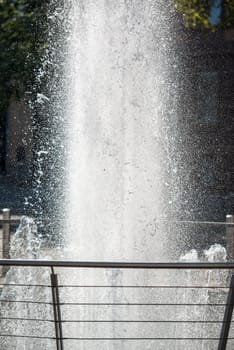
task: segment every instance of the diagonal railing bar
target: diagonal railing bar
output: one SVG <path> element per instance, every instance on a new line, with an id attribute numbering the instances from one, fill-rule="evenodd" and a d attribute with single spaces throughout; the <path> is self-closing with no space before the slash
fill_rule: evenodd
<path id="1" fill-rule="evenodd" d="M 227 302 L 224 315 L 222 327 L 221 331 L 219 344 L 218 349 L 219 350 L 226 350 L 227 343 L 228 339 L 229 332 L 232 319 L 233 310 L 234 306 L 234 275 L 232 275 L 231 280 L 230 287 L 227 299 Z"/>
<path id="2" fill-rule="evenodd" d="M 52 297 L 53 302 L 54 320 L 55 329 L 56 341 L 57 350 L 62 350 L 64 349 L 63 344 L 63 340 L 62 325 L 61 316 L 60 303 L 59 294 L 58 283 L 57 274 L 54 273 L 54 270 L 52 266 L 51 269 L 52 272 L 50 276 L 51 277 Z"/>

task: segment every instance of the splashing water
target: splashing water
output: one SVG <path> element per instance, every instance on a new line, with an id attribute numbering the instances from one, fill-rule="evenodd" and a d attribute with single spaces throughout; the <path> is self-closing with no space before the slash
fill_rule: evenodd
<path id="1" fill-rule="evenodd" d="M 179 209 L 180 203 L 181 181 L 178 177 L 179 167 L 185 166 L 179 161 L 177 146 L 179 138 L 177 112 L 177 82 L 180 77 L 173 23 L 174 11 L 167 1 L 137 0 L 108 1 L 104 0 L 51 0 L 51 35 L 48 42 L 53 43 L 52 55 L 48 55 L 47 66 L 53 66 L 53 79 L 47 83 L 48 91 L 38 93 L 37 102 L 42 110 L 48 107 L 49 113 L 43 118 L 48 119 L 41 136 L 41 147 L 38 151 L 37 197 L 39 202 L 45 176 L 44 162 L 49 170 L 48 192 L 46 209 L 41 208 L 40 215 L 45 215 L 49 209 L 56 221 L 53 231 L 59 235 L 62 229 L 66 246 L 64 253 L 65 258 L 81 260 L 106 260 L 153 261 L 170 259 L 170 240 L 165 228 L 157 225 L 160 220 L 172 217 Z M 12 241 L 11 258 L 35 258 L 39 256 L 40 244 L 33 221 L 23 217 L 20 227 Z M 36 274 L 19 268 L 12 268 L 7 275 L 6 279 L 16 284 L 23 281 L 48 281 L 49 275 L 38 270 Z M 45 345 L 24 340 L 4 340 L 1 345 L 2 350 L 40 350 L 45 349 Z M 129 285 L 132 277 L 118 271 L 105 274 L 104 281 L 112 285 L 122 284 L 126 279 Z M 225 249 L 217 245 L 204 252 L 205 259 L 212 261 L 219 259 L 225 260 Z M 43 319 L 52 317 L 37 307 L 30 309 L 20 307 L 7 312 L 29 316 L 29 311 Z M 162 282 L 167 281 L 167 276 L 145 272 L 135 282 L 156 280 Z M 114 304 L 122 299 L 129 300 L 122 290 L 121 295 L 114 291 L 100 297 L 108 297 Z M 129 297 L 139 301 L 145 297 L 149 300 L 156 300 L 151 290 L 141 295 L 132 292 Z M 184 261 L 199 261 L 198 253 L 194 249 L 180 258 Z M 6 287 L 1 296 L 12 301 L 20 296 Z M 155 318 L 153 310 L 148 312 L 136 308 L 134 316 Z M 24 289 L 20 297 L 35 299 L 35 288 Z M 190 284 L 195 284 L 199 276 L 193 273 L 188 273 L 184 276 Z M 184 315 L 169 308 L 168 317 L 182 320 Z M 111 325 L 110 335 L 117 335 L 128 330 Z M 15 323 L 6 324 L 1 320 L 1 326 L 11 333 L 15 329 Z M 193 298 L 194 294 L 179 293 L 178 302 Z M 82 326 L 72 331 L 67 324 L 65 331 L 69 334 L 82 334 Z M 106 349 L 125 349 L 127 344 L 105 345 Z M 54 333 L 42 323 L 39 330 L 45 334 Z M 208 293 L 196 295 L 199 301 L 207 301 Z M 111 309 L 105 316 L 118 317 L 117 310 Z M 143 334 L 145 330 L 138 325 L 133 331 Z M 149 326 L 146 334 L 154 335 L 155 328 Z M 42 290 L 36 297 L 43 301 L 46 297 Z M 189 326 L 183 333 L 190 336 L 193 330 Z M 209 284 L 212 277 L 208 274 L 202 277 Z M 86 280 L 85 273 L 79 273 L 79 280 Z M 165 293 L 159 292 L 159 298 L 171 297 Z M 137 343 L 127 349 L 141 349 Z M 95 311 L 91 310 L 86 317 L 94 317 Z M 155 350 L 155 343 L 150 343 L 147 348 Z M 18 333 L 24 328 L 32 325 L 21 324 Z M 77 311 L 73 310 L 74 319 L 79 319 Z M 81 292 L 79 296 L 86 300 L 87 295 Z M 61 33 L 55 33 L 59 22 Z M 165 349 L 165 345 L 159 343 L 158 349 Z M 93 274 L 92 279 L 95 283 L 98 276 Z M 94 334 L 100 336 L 99 330 L 94 329 Z M 169 329 L 178 332 L 172 324 Z M 159 335 L 163 328 L 156 328 Z M 31 334 L 37 330 L 30 327 Z M 86 349 L 83 342 L 79 348 Z M 69 298 L 75 298 L 75 291 Z M 170 349 L 177 349 L 174 343 Z M 71 344 L 70 349 L 75 350 L 75 346 Z M 92 291 L 91 299 L 96 295 Z M 161 310 L 160 317 L 165 316 Z M 95 350 L 99 344 L 94 343 Z"/>
<path id="2" fill-rule="evenodd" d="M 204 251 L 204 254 L 206 258 L 209 262 L 218 261 L 226 261 L 227 255 L 226 249 L 222 246 L 219 244 L 213 244 L 209 249 Z"/>
<path id="3" fill-rule="evenodd" d="M 186 253 L 180 257 L 180 261 L 189 261 L 187 262 L 206 261 L 212 262 L 219 261 L 226 261 L 227 255 L 226 248 L 219 244 L 213 244 L 215 245 L 211 245 L 208 249 L 203 251 L 202 255 L 199 259 L 198 253 L 196 249 L 193 249 Z"/>
<path id="4" fill-rule="evenodd" d="M 208 288 L 211 286 L 222 286 L 227 277 L 227 273 L 222 271 L 216 271 L 204 270 L 203 272 L 194 270 L 188 270 L 179 277 L 189 282 L 187 283 L 192 286 L 201 285 L 201 280 L 205 288 L 202 290 L 185 290 L 183 296 L 183 300 L 196 300 L 196 303 L 204 304 L 209 304 L 215 296 L 220 303 L 225 303 L 225 294 L 218 292 Z M 214 244 L 208 249 L 202 252 L 201 256 L 199 256 L 197 251 L 193 249 L 180 257 L 180 261 L 194 262 L 205 261 L 213 262 L 218 261 L 226 261 L 226 249 L 219 244 Z M 193 329 L 189 331 L 189 327 L 184 326 L 183 335 L 189 337 L 196 333 L 201 338 L 210 336 L 211 338 L 216 330 L 217 334 L 220 330 L 217 325 L 212 328 L 209 328 L 204 331 L 198 324 L 194 324 Z M 208 308 L 206 312 L 202 314 L 198 304 L 193 311 L 195 316 L 205 323 L 214 317 L 214 311 Z M 213 350 L 215 345 L 202 340 L 199 346 L 200 349 L 205 350 Z M 215 310 L 215 320 L 222 320 L 223 312 L 219 310 Z M 191 312 L 191 307 L 185 309 L 182 316 L 186 319 Z M 220 297 L 216 295 L 220 293 Z"/>
<path id="5" fill-rule="evenodd" d="M 34 223 L 33 219 L 23 216 L 21 219 L 20 225 L 11 240 L 10 255 L 13 260 L 19 258 L 23 259 L 38 258 L 40 251 L 41 242 L 38 237 L 36 224 Z"/>
<path id="6" fill-rule="evenodd" d="M 181 262 L 182 261 L 193 262 L 199 261 L 198 256 L 198 254 L 196 250 L 194 249 L 191 250 L 187 253 L 180 257 Z"/>
<path id="7" fill-rule="evenodd" d="M 22 335 L 27 334 L 35 335 L 42 334 L 49 336 L 53 331 L 53 327 L 43 322 L 34 322 L 30 319 L 51 319 L 52 316 L 49 308 L 42 307 L 36 304 L 21 303 L 24 301 L 43 301 L 49 298 L 47 291 L 43 288 L 33 287 L 38 283 L 44 285 L 48 284 L 49 274 L 46 269 L 34 268 L 34 269 L 22 267 L 11 267 L 7 273 L 5 279 L 5 285 L 2 291 L 0 299 L 1 309 L 0 315 L 3 317 L 0 322 L 1 330 L 1 334 L 6 334 L 6 337 L 0 337 L 0 346 L 1 350 L 41 350 L 45 349 L 45 341 L 39 340 L 35 342 L 30 339 L 9 337 L 9 335 L 16 334 Z M 13 237 L 11 241 L 10 255 L 12 259 L 35 259 L 40 257 L 40 252 L 41 242 L 38 237 L 37 228 L 33 220 L 27 217 L 22 217 L 19 227 Z M 19 304 L 17 301 L 21 301 Z"/>

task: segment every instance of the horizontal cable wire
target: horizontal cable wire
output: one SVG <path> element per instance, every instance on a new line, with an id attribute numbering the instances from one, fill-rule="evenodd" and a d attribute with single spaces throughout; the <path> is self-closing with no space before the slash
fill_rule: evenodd
<path id="1" fill-rule="evenodd" d="M 19 338 L 23 338 L 38 339 L 43 339 L 54 340 L 57 338 L 53 337 L 45 336 L 41 336 L 25 335 L 9 334 L 0 334 L 0 337 L 6 337 Z"/>
<path id="2" fill-rule="evenodd" d="M 158 225 L 163 224 L 191 224 L 202 225 L 206 225 L 229 226 L 234 226 L 234 223 L 230 222 L 226 222 L 210 221 L 199 221 L 187 220 L 175 221 L 171 220 L 173 221 L 162 221 L 157 223 Z"/>
<path id="3" fill-rule="evenodd" d="M 55 305 L 66 306 L 72 305 L 83 306 L 226 306 L 230 304 L 218 303 L 213 303 L 211 304 L 207 303 L 99 303 L 93 302 L 95 303 L 89 302 L 69 302 L 67 303 L 55 303 Z M 49 305 L 53 305 L 53 303 L 51 302 L 30 301 L 24 300 L 0 300 L 0 304 L 1 302 L 8 303 L 17 303 L 36 304 Z"/>
<path id="4" fill-rule="evenodd" d="M 4 286 L 19 287 L 38 287 L 51 288 L 51 285 L 47 285 L 31 284 L 19 284 L 3 283 L 4 284 L 0 283 L 1 286 L 6 287 Z"/>
<path id="5" fill-rule="evenodd" d="M 163 337 L 157 337 L 159 338 L 153 337 L 146 337 L 142 338 L 136 337 L 128 337 L 130 338 L 124 337 L 94 337 L 96 338 L 90 337 L 65 337 L 61 338 L 56 338 L 59 340 L 67 340 L 88 341 L 137 341 L 141 340 L 146 341 L 151 340 L 160 341 L 164 340 L 165 341 L 170 341 L 174 340 L 185 341 L 185 340 L 192 341 L 196 340 L 199 341 L 217 341 L 222 339 L 223 338 L 215 337 L 181 337 L 183 338 L 175 337 L 167 337 L 169 338 Z M 227 339 L 230 340 L 234 340 L 234 336 Z"/>
<path id="6" fill-rule="evenodd" d="M 163 323 L 174 323 L 178 324 L 183 323 L 190 324 L 188 323 L 205 324 L 218 324 L 227 323 L 229 322 L 212 320 L 207 321 L 203 320 L 63 320 L 60 322 L 65 323 Z M 43 319 L 23 318 L 5 317 L 1 317 L 0 320 L 4 320 L 23 321 L 30 321 L 41 322 L 45 322 L 49 323 L 50 322 L 54 323 L 55 322 L 59 322 L 49 319 Z"/>
<path id="7" fill-rule="evenodd" d="M 1 302 L 8 303 L 19 303 L 34 304 L 50 305 L 54 305 L 53 304 L 52 302 L 45 302 L 35 301 L 19 300 L 5 300 L 7 299 L 1 300 L 0 298 L 0 304 Z"/>
<path id="8" fill-rule="evenodd" d="M 133 288 L 138 289 L 136 288 L 148 289 L 152 288 L 153 289 L 162 289 L 166 288 L 173 289 L 230 289 L 230 286 L 174 286 L 164 285 L 156 286 L 158 285 L 146 286 L 137 286 L 131 285 L 127 286 L 123 286 L 101 285 L 58 285 L 59 288 Z"/>
<path id="9" fill-rule="evenodd" d="M 0 317 L 0 320 L 8 320 L 23 321 L 31 321 L 46 322 L 53 322 L 54 324 L 54 320 L 48 319 L 39 319 L 29 318 L 13 317 Z"/>
<path id="10" fill-rule="evenodd" d="M 213 324 L 228 323 L 224 321 L 211 320 L 205 321 L 207 320 L 61 320 L 62 323 L 197 323 L 204 324 L 209 323 Z M 55 321 L 51 319 L 37 319 L 31 318 L 11 317 L 0 317 L 0 320 L 6 320 L 25 321 L 52 322 L 54 323 Z"/>
<path id="11" fill-rule="evenodd" d="M 218 303 L 214 303 L 210 304 L 206 303 L 104 303 L 80 302 L 71 302 L 67 303 L 60 303 L 55 305 L 66 306 L 73 305 L 73 306 L 77 305 L 78 306 L 226 306 L 230 304 Z"/>
<path id="12" fill-rule="evenodd" d="M 228 323 L 224 321 L 218 321 L 210 320 L 212 321 L 198 320 L 63 320 L 60 322 L 65 323 L 188 323 L 213 324 Z"/>
<path id="13" fill-rule="evenodd" d="M 66 340 L 87 341 L 140 341 L 146 341 L 150 340 L 161 341 L 170 341 L 174 340 L 185 341 L 185 340 L 190 341 L 217 341 L 222 339 L 223 338 L 213 337 L 180 337 L 182 338 L 176 337 L 157 337 L 159 338 L 153 337 L 141 337 L 143 338 L 137 337 L 84 337 L 68 337 L 58 338 L 46 336 L 22 335 L 12 334 L 14 335 L 6 334 L 0 334 L 0 337 L 4 337 L 25 338 L 35 339 L 62 340 Z M 234 336 L 227 339 L 230 340 L 234 340 Z"/>

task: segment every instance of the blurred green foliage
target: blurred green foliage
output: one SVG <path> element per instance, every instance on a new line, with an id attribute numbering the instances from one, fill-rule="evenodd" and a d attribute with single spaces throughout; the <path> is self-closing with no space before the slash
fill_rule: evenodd
<path id="1" fill-rule="evenodd" d="M 39 64 L 42 53 L 46 45 L 45 35 L 46 31 L 46 4 L 49 1 L 41 0 L 0 0 L 0 111 L 6 110 L 8 106 L 10 98 L 13 94 L 19 97 L 23 95 L 27 89 L 31 88 L 35 76 L 36 68 Z"/>
<path id="2" fill-rule="evenodd" d="M 182 13 L 186 26 L 194 28 L 204 28 L 215 31 L 218 30 L 224 30 L 234 28 L 234 0 L 219 0 L 221 1 L 213 0 L 174 0 L 176 4 L 177 9 Z M 218 12 L 220 9 L 220 15 L 218 15 L 216 23 L 213 23 L 211 13 L 212 7 Z"/>

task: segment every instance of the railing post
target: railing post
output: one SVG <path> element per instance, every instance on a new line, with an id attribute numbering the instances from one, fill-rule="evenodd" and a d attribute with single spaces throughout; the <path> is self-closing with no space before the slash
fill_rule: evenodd
<path id="1" fill-rule="evenodd" d="M 10 257 L 10 222 L 11 214 L 10 209 L 6 208 L 4 208 L 3 210 L 2 208 L 3 216 L 2 237 L 2 253 L 3 259 L 9 259 Z M 9 268 L 6 266 L 4 266 L 2 270 L 2 274 L 4 277 Z M 6 220 L 6 222 L 3 221 Z"/>
<path id="2" fill-rule="evenodd" d="M 232 275 L 231 280 L 231 282 L 229 290 L 225 312 L 223 320 L 219 343 L 218 350 L 226 350 L 226 347 L 228 339 L 229 331 L 232 319 L 233 310 L 234 304 L 234 275 Z"/>
<path id="3" fill-rule="evenodd" d="M 226 236 L 227 254 L 227 259 L 230 260 L 234 260 L 234 220 L 234 215 L 226 215 L 226 223 L 229 224 L 233 224 L 233 225 L 227 225 L 226 230 Z"/>
<path id="4" fill-rule="evenodd" d="M 64 350 L 63 343 L 62 323 L 61 316 L 59 293 L 58 283 L 57 274 L 54 273 L 54 270 L 52 266 L 51 268 L 52 272 L 50 276 L 51 276 L 52 297 L 53 304 L 54 320 L 55 328 L 56 344 L 57 350 Z"/>
<path id="5" fill-rule="evenodd" d="M 9 259 L 10 240 L 10 215 L 11 217 L 10 209 L 4 208 L 6 209 L 2 209 L 3 215 L 3 220 L 9 221 L 7 222 L 3 222 L 3 258 L 5 259 Z"/>

